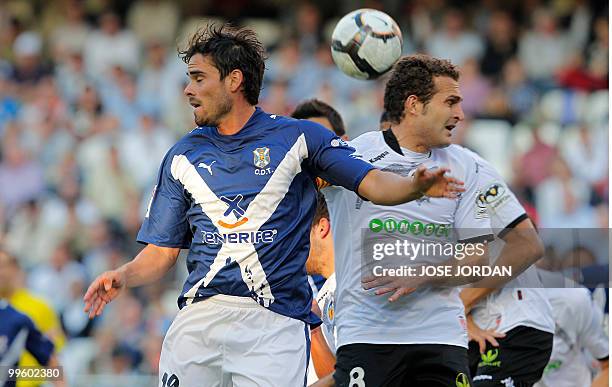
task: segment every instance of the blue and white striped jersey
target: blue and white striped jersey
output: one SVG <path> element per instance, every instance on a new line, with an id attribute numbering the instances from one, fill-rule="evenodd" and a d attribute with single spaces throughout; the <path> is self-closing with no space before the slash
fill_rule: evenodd
<path id="1" fill-rule="evenodd" d="M 25 350 L 29 351 L 38 361 L 41 365 L 47 365 L 50 359 L 54 349 L 53 343 L 43 335 L 35 326 L 30 318 L 14 309 L 5 300 L 0 300 L 0 366 L 9 367 L 16 367 L 21 356 Z M 15 386 L 15 383 L 6 381 L 8 375 L 0 374 L 0 386 L 8 387 Z"/>
<path id="2" fill-rule="evenodd" d="M 315 178 L 319 176 L 329 182 L 356 191 L 363 177 L 374 167 L 354 156 L 355 150 L 327 129 L 313 122 L 271 115 L 258 108 L 239 133 L 228 136 L 220 135 L 215 127 L 198 127 L 180 140 L 168 153 L 163 161 L 145 219 L 138 236 L 138 241 L 168 247 L 190 248 L 186 263 L 189 274 L 178 301 L 180 307 L 217 294 L 251 297 L 274 312 L 310 323 L 318 323 L 316 316 L 310 313 L 312 295 L 305 269 L 309 248 L 309 232 L 316 204 Z"/>

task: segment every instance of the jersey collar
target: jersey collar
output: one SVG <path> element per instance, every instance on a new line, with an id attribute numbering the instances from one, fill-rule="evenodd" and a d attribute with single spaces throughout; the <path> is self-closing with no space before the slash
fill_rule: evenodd
<path id="1" fill-rule="evenodd" d="M 431 158 L 431 152 L 430 150 L 426 156 L 419 153 L 413 152 L 406 149 L 403 150 L 400 146 L 398 140 L 393 132 L 390 127 L 389 129 L 383 131 L 383 138 L 385 142 L 392 150 L 401 155 L 414 158 L 415 156 L 420 159 L 419 155 L 425 159 Z M 411 154 L 406 154 L 408 152 Z"/>

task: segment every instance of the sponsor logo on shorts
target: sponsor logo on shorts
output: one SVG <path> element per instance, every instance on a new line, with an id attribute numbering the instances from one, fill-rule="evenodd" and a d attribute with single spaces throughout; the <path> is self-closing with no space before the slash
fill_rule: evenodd
<path id="1" fill-rule="evenodd" d="M 544 370 L 544 374 L 560 369 L 563 363 L 561 360 L 551 360 Z"/>
<path id="2" fill-rule="evenodd" d="M 500 383 L 506 387 L 515 387 L 515 385 L 514 380 L 510 377 L 507 378 L 500 381 Z"/>
<path id="3" fill-rule="evenodd" d="M 456 387 L 470 387 L 469 379 L 468 379 L 467 375 L 463 373 L 459 373 L 456 377 Z"/>
<path id="4" fill-rule="evenodd" d="M 473 380 L 474 381 L 487 380 L 491 380 L 494 378 L 490 375 L 486 375 L 482 374 L 484 375 L 479 375 L 474 377 Z"/>
<path id="5" fill-rule="evenodd" d="M 490 349 L 485 353 L 481 354 L 481 360 L 482 360 L 478 365 L 478 367 L 490 366 L 493 367 L 500 367 L 502 362 L 498 360 L 496 361 L 497 358 L 499 353 L 499 349 Z"/>

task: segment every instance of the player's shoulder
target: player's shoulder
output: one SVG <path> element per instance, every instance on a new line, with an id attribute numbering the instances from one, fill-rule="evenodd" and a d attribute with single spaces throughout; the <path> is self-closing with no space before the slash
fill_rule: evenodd
<path id="1" fill-rule="evenodd" d="M 7 302 L 3 300 L 0 303 L 0 311 L 3 315 L 2 320 L 5 321 L 11 321 L 13 325 L 17 325 L 24 326 L 33 327 L 34 325 L 31 319 L 25 314 L 19 311 Z"/>
<path id="2" fill-rule="evenodd" d="M 379 143 L 383 136 L 381 131 L 370 131 L 362 134 L 355 138 L 350 140 L 350 144 L 362 146 L 365 144 L 375 145 Z"/>
<path id="3" fill-rule="evenodd" d="M 482 158 L 474 152 L 467 148 L 456 144 L 452 144 L 444 148 L 440 148 L 433 151 L 436 152 L 442 152 L 446 153 L 450 157 L 461 160 L 466 161 L 476 162 L 482 160 Z"/>
<path id="4" fill-rule="evenodd" d="M 463 147 L 453 144 L 446 147 L 432 149 L 432 156 L 451 169 L 451 174 L 465 181 L 469 177 L 474 176 L 479 173 L 479 168 L 480 164 L 474 153 Z"/>

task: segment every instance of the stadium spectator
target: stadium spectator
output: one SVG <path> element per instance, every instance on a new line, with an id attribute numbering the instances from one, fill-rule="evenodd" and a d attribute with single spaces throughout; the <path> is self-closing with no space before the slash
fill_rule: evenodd
<path id="1" fill-rule="evenodd" d="M 111 11 L 107 11 L 100 15 L 99 20 L 99 28 L 95 29 L 88 37 L 85 43 L 84 52 L 84 58 L 87 71 L 89 75 L 96 78 L 105 76 L 110 69 L 114 66 L 121 66 L 130 71 L 136 71 L 139 64 L 140 47 L 140 43 L 132 32 L 128 30 L 122 29 L 119 16 Z"/>
<path id="2" fill-rule="evenodd" d="M 442 29 L 434 33 L 428 40 L 426 44 L 427 53 L 433 56 L 447 59 L 461 68 L 468 58 L 475 58 L 480 59 L 484 50 L 482 38 L 478 35 L 467 30 L 465 24 L 465 15 L 459 9 L 449 9 L 444 16 L 444 23 Z"/>

